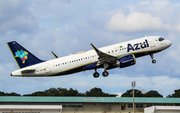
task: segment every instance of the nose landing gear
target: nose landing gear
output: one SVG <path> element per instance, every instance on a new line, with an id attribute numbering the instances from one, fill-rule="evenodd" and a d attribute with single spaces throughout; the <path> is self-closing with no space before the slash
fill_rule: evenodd
<path id="1" fill-rule="evenodd" d="M 155 62 L 156 64 L 156 60 L 152 60 L 153 65 Z"/>
<path id="2" fill-rule="evenodd" d="M 153 57 L 154 59 L 153 54 L 150 54 L 151 59 L 152 59 L 152 63 L 155 64 L 156 62 L 157 61 L 153 59 Z"/>

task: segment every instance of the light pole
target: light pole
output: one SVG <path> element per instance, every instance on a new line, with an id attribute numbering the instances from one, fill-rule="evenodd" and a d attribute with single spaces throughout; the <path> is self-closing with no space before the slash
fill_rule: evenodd
<path id="1" fill-rule="evenodd" d="M 132 81 L 133 93 L 133 113 L 135 113 L 135 109 L 134 102 L 134 87 L 136 86 L 136 82 L 134 81 Z"/>

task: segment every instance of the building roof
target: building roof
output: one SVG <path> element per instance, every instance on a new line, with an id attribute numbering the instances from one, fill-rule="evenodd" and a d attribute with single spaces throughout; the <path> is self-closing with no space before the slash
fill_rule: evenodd
<path id="1" fill-rule="evenodd" d="M 133 98 L 131 97 L 60 97 L 36 96 L 0 96 L 0 102 L 32 102 L 55 102 L 72 103 L 131 103 L 133 102 Z M 135 97 L 135 103 L 180 103 L 180 98 L 160 98 L 144 97 Z"/>

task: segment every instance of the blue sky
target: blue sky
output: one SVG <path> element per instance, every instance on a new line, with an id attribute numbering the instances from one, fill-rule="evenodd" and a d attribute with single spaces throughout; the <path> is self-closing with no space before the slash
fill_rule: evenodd
<path id="1" fill-rule="evenodd" d="M 93 0 L 95 1 L 87 0 L 33 0 L 29 1 L 19 0 L 0 0 L 0 43 L 1 47 L 0 50 L 2 53 L 0 59 L 0 91 L 9 92 L 15 92 L 21 94 L 26 94 L 44 90 L 53 87 L 71 88 L 76 89 L 81 92 L 87 91 L 94 87 L 100 87 L 104 92 L 111 93 L 124 93 L 126 90 L 131 89 L 131 82 L 135 80 L 136 82 L 136 88 L 146 92 L 150 90 L 156 90 L 165 97 L 166 96 L 173 93 L 175 89 L 180 89 L 180 47 L 179 43 L 180 27 L 180 2 L 176 0 L 138 0 L 134 1 L 130 0 L 123 1 L 113 0 Z M 152 64 L 149 56 L 142 57 L 137 59 L 136 65 L 122 69 L 117 68 L 109 71 L 110 75 L 106 78 L 101 76 L 97 79 L 93 78 L 94 70 L 74 74 L 66 76 L 62 76 L 41 78 L 31 78 L 11 77 L 10 74 L 13 71 L 19 69 L 6 43 L 14 40 L 18 42 L 38 57 L 44 60 L 55 59 L 51 53 L 52 50 L 60 57 L 75 53 L 79 51 L 92 49 L 89 43 L 92 43 L 98 47 L 100 47 L 125 41 L 142 37 L 146 35 L 151 36 L 155 35 L 164 37 L 172 42 L 172 46 L 166 50 L 156 54 L 154 56 L 157 61 L 157 64 Z M 97 70 L 102 73 L 102 69 Z"/>

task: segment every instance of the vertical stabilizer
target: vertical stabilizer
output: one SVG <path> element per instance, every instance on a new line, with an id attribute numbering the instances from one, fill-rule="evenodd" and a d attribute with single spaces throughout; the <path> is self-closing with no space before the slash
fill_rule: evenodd
<path id="1" fill-rule="evenodd" d="M 19 68 L 23 68 L 29 66 L 43 62 L 43 61 L 38 58 L 35 56 L 30 52 L 23 47 L 15 41 L 11 41 L 13 42 L 8 42 L 7 44 L 9 47 L 13 55 L 13 56 L 15 59 L 19 67 Z"/>

